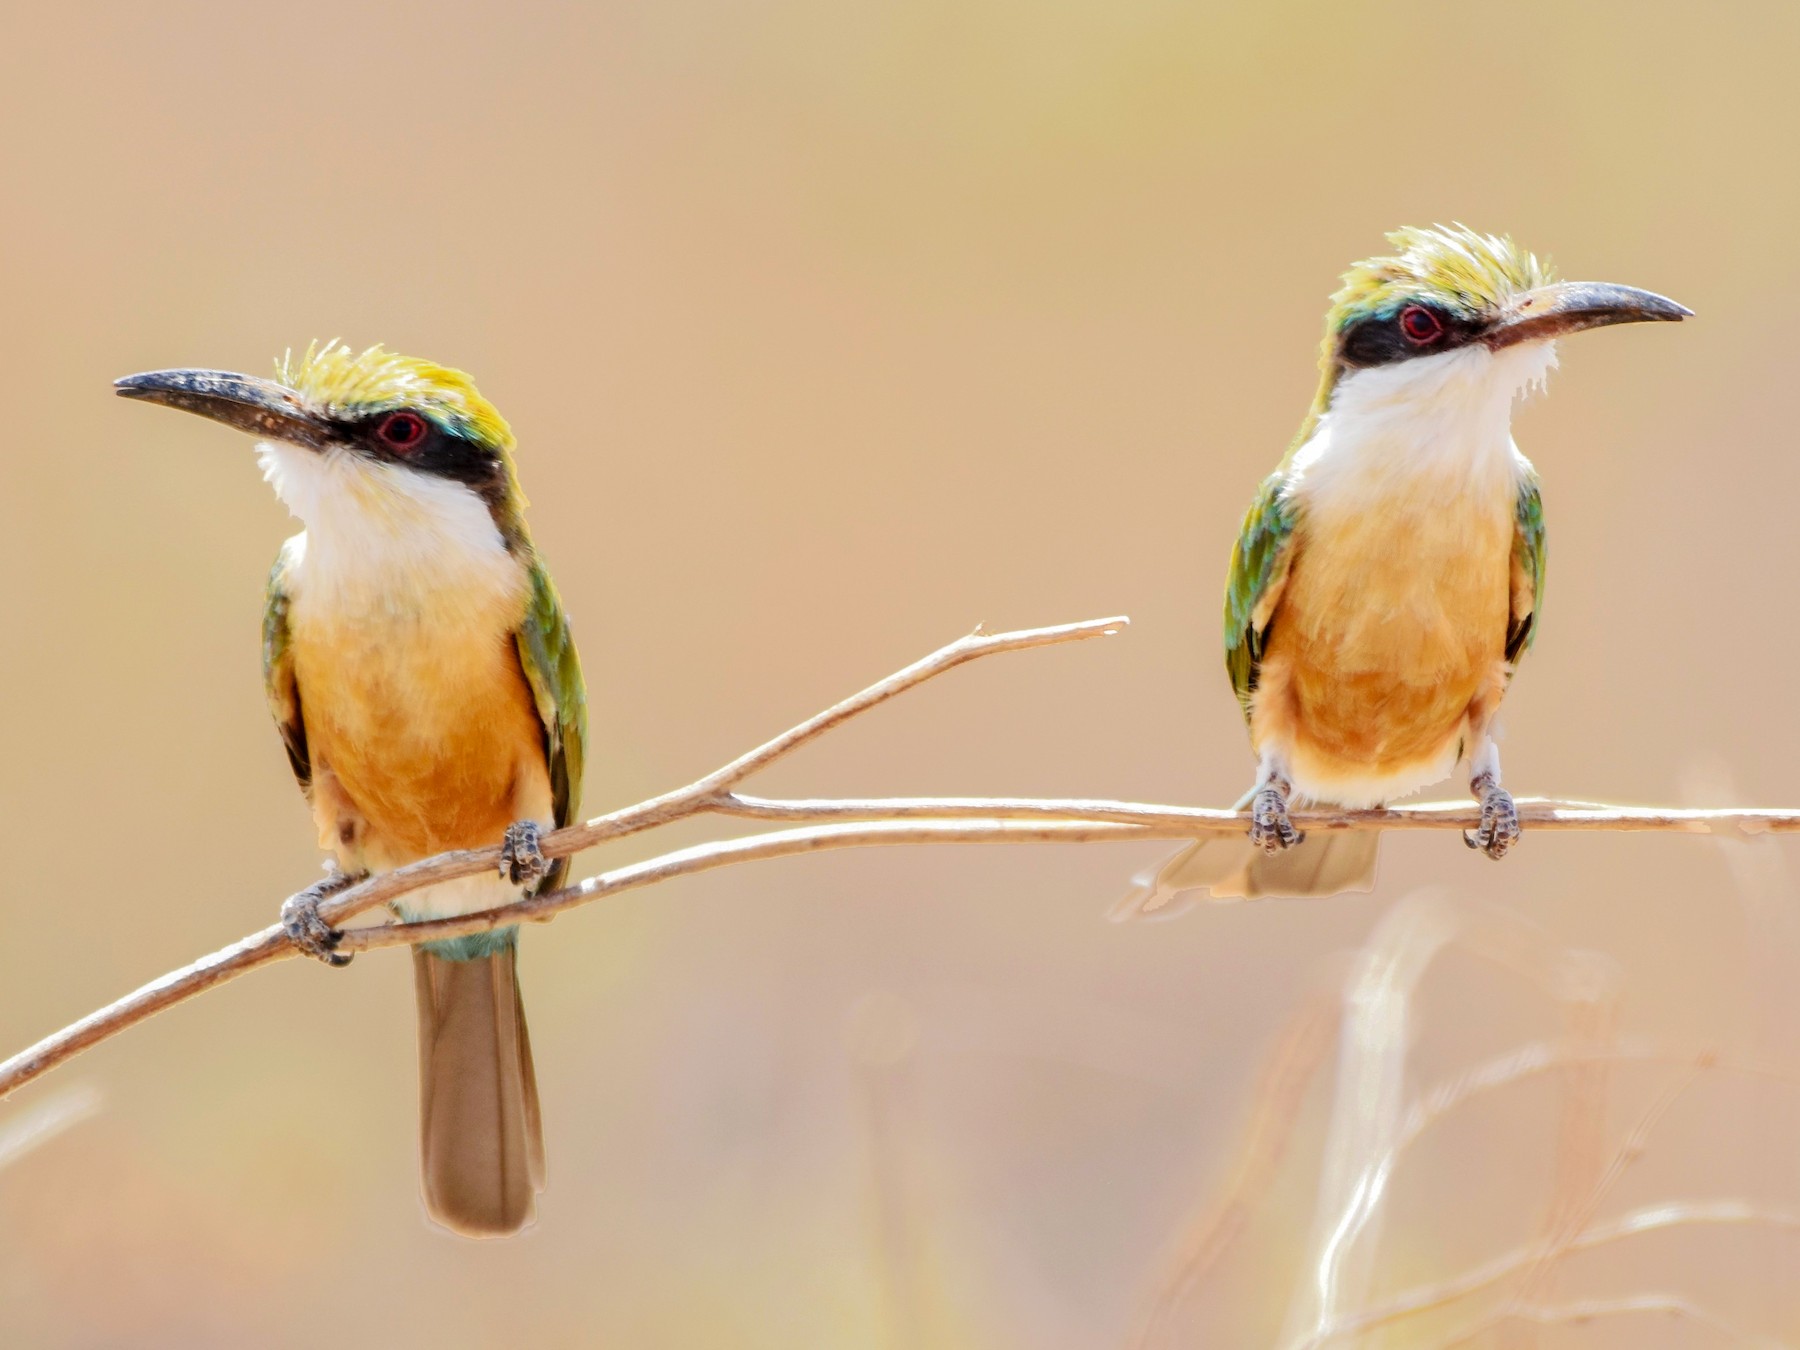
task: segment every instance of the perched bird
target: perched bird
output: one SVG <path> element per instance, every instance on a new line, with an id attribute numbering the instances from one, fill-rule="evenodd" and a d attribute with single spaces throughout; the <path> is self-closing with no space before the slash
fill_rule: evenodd
<path id="1" fill-rule="evenodd" d="M 1154 914 L 1182 892 L 1206 887 L 1214 897 L 1315 896 L 1373 887 L 1377 840 L 1375 832 L 1324 833 L 1305 843 L 1288 818 L 1292 800 L 1362 809 L 1382 805 L 1444 778 L 1463 762 L 1481 822 L 1464 840 L 1493 859 L 1501 858 L 1520 835 L 1517 810 L 1502 784 L 1494 721 L 1514 670 L 1535 636 L 1545 571 L 1545 530 L 1537 476 L 1510 436 L 1511 406 L 1554 368 L 1556 338 L 1583 329 L 1646 320 L 1680 320 L 1691 311 L 1661 296 L 1620 285 L 1554 281 L 1548 268 L 1511 241 L 1457 227 L 1401 230 L 1388 237 L 1396 253 L 1358 263 L 1346 274 L 1327 315 L 1318 396 L 1284 459 L 1260 487 L 1232 553 L 1224 606 L 1225 661 L 1258 757 L 1248 836 L 1203 839 L 1139 878 L 1114 917 Z"/>
<path id="2" fill-rule="evenodd" d="M 193 412 L 255 435 L 264 476 L 305 529 L 285 542 L 268 582 L 262 656 L 269 704 L 334 874 L 284 905 L 282 919 L 301 947 L 335 965 L 349 960 L 318 913 L 319 901 L 355 880 L 448 850 L 504 844 L 501 871 L 408 892 L 395 906 L 406 920 L 452 916 L 499 905 L 561 882 L 568 860 L 545 864 L 538 832 L 571 823 L 579 805 L 585 733 L 585 688 L 567 619 L 526 527 L 509 426 L 464 373 L 373 347 L 360 353 L 330 343 L 279 364 L 276 381 L 211 370 L 163 370 L 118 380 L 118 394 Z M 423 1196 L 432 1218 L 460 1234 L 511 1234 L 532 1218 L 545 1167 L 536 1083 L 516 970 L 516 927 L 415 946 L 419 1030 Z"/>

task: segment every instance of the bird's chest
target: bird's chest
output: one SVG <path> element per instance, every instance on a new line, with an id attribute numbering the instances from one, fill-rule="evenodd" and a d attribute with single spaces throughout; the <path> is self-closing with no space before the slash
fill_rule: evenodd
<path id="1" fill-rule="evenodd" d="M 1386 671 L 1411 683 L 1475 680 L 1502 653 L 1509 609 L 1514 528 L 1511 494 L 1478 496 L 1398 495 L 1360 510 L 1326 506 L 1306 514 L 1282 606 L 1282 624 L 1321 661 L 1345 675 Z"/>
<path id="2" fill-rule="evenodd" d="M 1470 706 L 1502 663 L 1509 608 L 1515 487 L 1509 474 L 1469 478 L 1437 474 L 1376 476 L 1373 481 L 1326 480 L 1323 490 L 1300 496 L 1293 560 L 1271 627 L 1264 662 L 1269 685 L 1282 691 L 1277 708 L 1259 709 L 1264 735 L 1285 743 L 1297 779 L 1308 793 L 1339 801 L 1353 780 L 1355 799 L 1380 800 L 1441 776 L 1462 737 Z"/>
<path id="3" fill-rule="evenodd" d="M 1479 680 L 1503 651 L 1510 603 L 1516 496 L 1522 464 L 1505 433 L 1482 442 L 1416 451 L 1346 447 L 1335 461 L 1315 465 L 1295 483 L 1294 498 L 1298 521 L 1294 559 L 1282 600 L 1280 625 L 1308 651 L 1311 660 L 1346 676 L 1383 672 L 1408 683 L 1450 682 L 1458 686 Z"/>
<path id="4" fill-rule="evenodd" d="M 351 582 L 300 575 L 289 613 L 295 677 L 310 750 L 325 786 L 314 796 L 322 831 L 343 834 L 349 821 L 385 859 L 493 841 L 512 817 L 520 770 L 542 735 L 512 638 L 525 602 L 523 570 L 484 566 L 450 570 L 427 577 L 374 573 Z"/>

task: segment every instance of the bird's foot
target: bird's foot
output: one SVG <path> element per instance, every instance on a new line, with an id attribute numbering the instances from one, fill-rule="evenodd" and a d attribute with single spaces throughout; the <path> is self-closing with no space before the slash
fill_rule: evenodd
<path id="1" fill-rule="evenodd" d="M 1292 825 L 1287 806 L 1291 785 L 1279 779 L 1274 779 L 1257 790 L 1252 800 L 1249 837 L 1253 846 L 1272 856 L 1303 841 L 1305 835 Z"/>
<path id="2" fill-rule="evenodd" d="M 282 926 L 293 943 L 304 953 L 335 967 L 348 965 L 353 957 L 336 950 L 343 937 L 342 930 L 332 927 L 319 915 L 319 906 L 323 901 L 364 879 L 368 874 L 339 872 L 334 866 L 327 877 L 287 899 L 282 905 L 280 915 Z"/>
<path id="3" fill-rule="evenodd" d="M 1480 802 L 1480 825 L 1476 830 L 1463 832 L 1464 842 L 1468 847 L 1482 851 L 1489 858 L 1497 860 L 1503 857 L 1520 836 L 1522 831 L 1514 799 L 1491 774 L 1483 773 L 1471 781 L 1471 792 Z"/>
<path id="4" fill-rule="evenodd" d="M 541 829 L 535 821 L 521 820 L 509 825 L 503 840 L 499 868 L 501 875 L 513 884 L 522 886 L 534 883 L 548 873 L 550 863 L 543 853 L 540 845 Z"/>

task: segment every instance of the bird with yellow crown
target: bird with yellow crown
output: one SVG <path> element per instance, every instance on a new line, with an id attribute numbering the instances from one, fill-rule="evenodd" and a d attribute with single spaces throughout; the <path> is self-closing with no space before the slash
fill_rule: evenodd
<path id="1" fill-rule="evenodd" d="M 527 530 L 509 426 L 462 372 L 385 351 L 328 344 L 281 363 L 274 381 L 207 369 L 162 370 L 118 380 L 118 394 L 190 411 L 255 435 L 265 476 L 304 528 L 283 546 L 267 585 L 262 658 L 269 704 L 334 874 L 285 904 L 282 920 L 300 947 L 334 965 L 348 962 L 317 905 L 352 881 L 448 850 L 503 845 L 501 872 L 442 883 L 408 893 L 396 905 L 406 920 L 463 915 L 561 884 L 568 860 L 546 863 L 538 834 L 574 821 L 582 782 L 585 690 L 568 622 Z M 479 1236 L 511 1234 L 531 1220 L 545 1169 L 537 1089 L 516 969 L 516 927 L 422 944 L 414 949 L 421 1075 L 422 1193 L 429 1214 L 452 1231 Z"/>
<path id="2" fill-rule="evenodd" d="M 1517 810 L 1501 779 L 1495 719 L 1516 666 L 1535 637 L 1543 590 L 1547 541 L 1537 474 L 1512 441 L 1513 402 L 1547 378 L 1559 336 L 1604 325 L 1685 318 L 1691 311 L 1659 295 L 1621 285 L 1554 281 L 1547 266 L 1509 240 L 1458 227 L 1400 230 L 1389 237 L 1396 253 L 1360 262 L 1347 273 L 1327 315 L 1318 394 L 1288 453 L 1257 493 L 1232 553 L 1224 601 L 1224 661 L 1247 722 L 1259 769 L 1248 795 L 1249 837 L 1203 839 L 1144 875 L 1113 913 L 1121 918 L 1161 913 L 1180 893 L 1205 889 L 1214 897 L 1313 896 L 1373 888 L 1378 835 L 1371 831 L 1302 836 L 1288 817 L 1290 802 L 1373 808 L 1441 780 L 1462 763 L 1481 819 L 1464 841 L 1490 858 L 1501 858 L 1521 834 Z"/>

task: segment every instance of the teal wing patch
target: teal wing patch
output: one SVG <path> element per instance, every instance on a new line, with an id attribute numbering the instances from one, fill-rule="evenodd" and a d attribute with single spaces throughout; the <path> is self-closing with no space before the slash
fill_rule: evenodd
<path id="1" fill-rule="evenodd" d="M 534 561 L 531 570 L 532 591 L 526 612 L 515 637 L 517 651 L 542 725 L 557 827 L 573 823 L 579 810 L 587 725 L 584 681 L 570 626 L 552 582 L 541 564 Z M 538 889 L 544 892 L 561 887 L 569 867 L 568 858 L 556 860 Z"/>
<path id="2" fill-rule="evenodd" d="M 1516 664 L 1533 643 L 1542 599 L 1547 552 L 1546 538 L 1539 484 L 1535 474 L 1528 471 L 1520 486 L 1515 507 L 1515 536 L 1512 570 L 1511 603 L 1505 653 L 1508 662 Z"/>
<path id="3" fill-rule="evenodd" d="M 1248 720 L 1269 624 L 1292 558 L 1293 510 L 1283 497 L 1286 476 L 1278 472 L 1264 481 L 1244 521 L 1239 538 L 1233 549 L 1224 602 L 1224 641 L 1226 665 L 1237 696 Z"/>
<path id="4" fill-rule="evenodd" d="M 295 675 L 288 618 L 290 602 L 287 579 L 292 541 L 282 549 L 272 569 L 265 594 L 262 654 L 266 696 L 294 774 L 302 790 L 310 802 L 312 777 L 307 738 Z"/>

